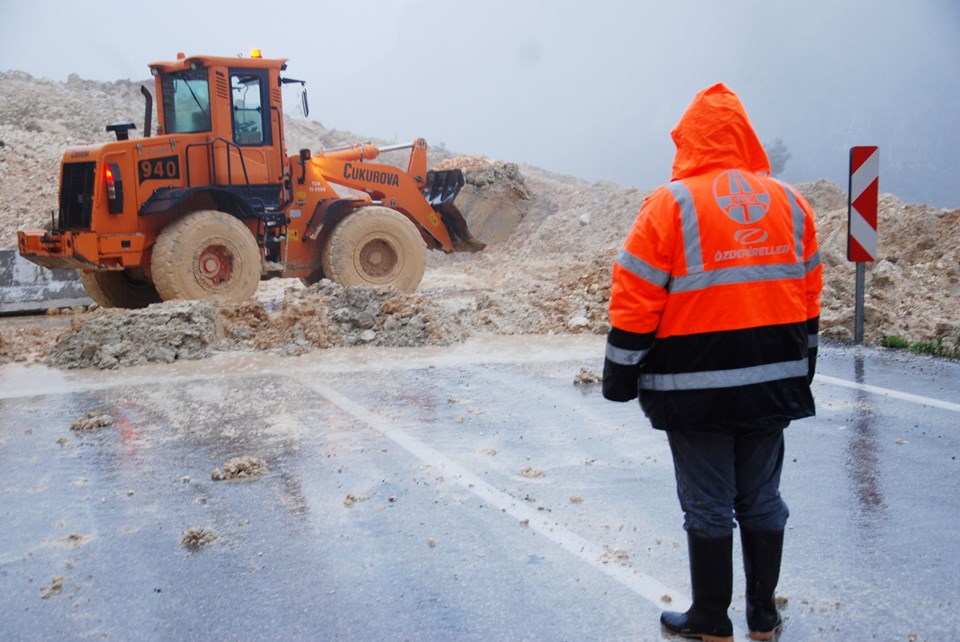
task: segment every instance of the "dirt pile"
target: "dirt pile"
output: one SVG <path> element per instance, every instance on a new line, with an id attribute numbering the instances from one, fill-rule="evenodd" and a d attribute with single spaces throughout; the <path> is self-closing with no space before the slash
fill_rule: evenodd
<path id="1" fill-rule="evenodd" d="M 474 328 L 503 333 L 546 332 L 604 332 L 612 262 L 647 193 L 602 181 L 589 184 L 525 167 L 521 168 L 534 196 L 530 209 L 510 239 L 475 256 L 431 257 L 432 263 L 448 282 L 456 285 L 455 270 L 471 275 L 469 283 L 482 290 L 459 308 L 460 318 Z M 879 260 L 866 266 L 865 324 L 867 342 L 876 343 L 890 335 L 915 343 L 941 337 L 951 345 L 960 340 L 960 210 L 948 210 L 922 205 L 906 205 L 890 194 L 882 194 L 879 205 Z M 846 260 L 847 224 L 847 193 L 829 180 L 797 185 L 815 209 L 824 271 L 821 328 L 825 337 L 848 340 L 853 338 L 855 265 Z M 421 292 L 444 298 L 444 289 L 431 290 L 435 277 L 429 272 Z"/>
<path id="2" fill-rule="evenodd" d="M 305 289 L 291 287 L 283 294 L 279 310 L 270 313 L 262 301 L 254 300 L 241 303 L 216 305 L 197 301 L 171 301 L 136 310 L 102 309 L 73 318 L 70 329 L 51 332 L 52 348 L 49 363 L 60 368 L 109 368 L 203 358 L 215 351 L 264 350 L 295 356 L 314 349 L 341 346 L 370 345 L 395 347 L 451 344 L 464 340 L 467 331 L 436 303 L 420 295 L 402 294 L 391 288 L 380 290 L 356 286 L 344 287 L 326 280 Z"/>
<path id="3" fill-rule="evenodd" d="M 391 288 L 380 290 L 356 286 L 343 287 L 328 280 L 323 280 L 305 289 L 289 288 L 283 296 L 280 309 L 269 314 L 262 302 L 254 301 L 220 307 L 218 319 L 218 348 L 224 350 L 267 350 L 296 355 L 317 348 L 363 345 L 402 347 L 429 345 L 448 345 L 462 340 L 466 335 L 465 330 L 434 301 L 418 294 L 402 294 Z"/>
<path id="4" fill-rule="evenodd" d="M 411 346 L 454 343 L 473 333 L 606 333 L 608 304 L 611 265 L 648 191 L 601 181 L 589 182 L 532 167 L 430 149 L 434 168 L 462 168 L 469 188 L 500 191 L 523 210 L 507 227 L 511 230 L 476 254 L 430 252 L 424 282 L 414 295 L 339 287 L 327 281 L 305 289 L 296 281 L 264 282 L 258 300 L 233 306 L 169 303 L 140 312 L 104 311 L 75 315 L 71 329 L 0 326 L 0 360 L 43 361 L 50 350 L 50 363 L 60 367 L 110 367 L 201 356 L 220 350 L 268 350 L 291 355 L 319 348 L 358 345 Z M 58 162 L 67 144 L 110 141 L 103 127 L 107 122 L 142 119 L 143 100 L 137 82 L 98 83 L 72 78 L 65 84 L 39 80 L 18 72 L 0 73 L 0 233 L 0 246 L 14 247 L 16 228 L 42 226 L 56 207 Z M 879 259 L 866 269 L 866 338 L 869 343 L 893 335 L 914 343 L 943 337 L 949 344 L 960 339 L 960 211 L 903 203 L 890 194 L 882 194 L 879 215 Z M 850 339 L 853 331 L 854 265 L 846 261 L 847 208 L 845 191 L 827 180 L 797 186 L 816 209 L 825 283 L 821 328 L 826 337 Z M 326 148 L 365 139 L 291 116 L 286 120 L 287 150 Z"/>
<path id="5" fill-rule="evenodd" d="M 0 364 L 12 362 L 28 363 L 45 362 L 49 357 L 51 342 L 64 331 L 43 327 L 25 327 L 21 325 L 4 324 L 3 328 L 0 332 Z"/>
<path id="6" fill-rule="evenodd" d="M 211 304 L 197 301 L 175 301 L 138 310 L 103 309 L 75 318 L 70 331 L 60 334 L 50 354 L 50 364 L 62 368 L 80 368 L 93 367 L 102 369 L 153 363 L 168 363 L 180 360 L 199 359 L 209 355 L 216 331 L 214 308 Z"/>
<path id="7" fill-rule="evenodd" d="M 948 210 L 922 205 L 909 205 L 888 194 L 881 194 L 878 208 L 878 260 L 865 266 L 865 334 L 868 342 L 877 342 L 886 336 L 900 337 L 913 343 L 944 338 L 949 344 L 960 340 L 960 210 Z M 853 339 L 854 311 L 855 265 L 846 259 L 848 213 L 846 192 L 828 180 L 797 186 L 816 210 L 819 240 L 824 268 L 824 291 L 822 299 L 821 331 L 824 336 L 846 340 Z"/>

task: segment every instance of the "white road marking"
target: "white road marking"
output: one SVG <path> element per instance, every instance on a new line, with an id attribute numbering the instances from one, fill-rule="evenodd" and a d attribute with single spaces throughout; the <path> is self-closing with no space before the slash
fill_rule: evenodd
<path id="1" fill-rule="evenodd" d="M 930 406 L 955 412 L 960 412 L 960 404 L 922 396 L 881 387 L 851 381 L 826 375 L 816 374 L 814 379 L 832 385 L 859 390 L 917 404 Z"/>
<path id="2" fill-rule="evenodd" d="M 600 561 L 605 552 L 603 548 L 560 526 L 543 524 L 543 513 L 498 490 L 447 456 L 404 431 L 402 424 L 371 411 L 322 383 L 310 382 L 310 386 L 331 403 L 381 433 L 424 463 L 444 471 L 445 478 L 454 480 L 468 491 L 521 522 L 527 523 L 529 528 L 546 538 L 580 560 L 617 581 L 658 608 L 664 608 L 663 596 L 669 596 L 671 609 L 685 610 L 689 605 L 689 600 L 680 593 L 652 577 L 634 569 L 612 564 L 604 564 Z"/>

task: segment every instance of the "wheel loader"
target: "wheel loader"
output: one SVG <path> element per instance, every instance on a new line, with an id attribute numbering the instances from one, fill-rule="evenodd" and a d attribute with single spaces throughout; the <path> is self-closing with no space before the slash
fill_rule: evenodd
<path id="1" fill-rule="evenodd" d="M 102 306 L 135 308 L 170 299 L 240 301 L 253 296 L 261 278 L 298 277 L 308 284 L 327 278 L 344 285 L 393 286 L 404 292 L 415 291 L 424 275 L 427 248 L 448 252 L 481 250 L 484 245 L 473 237 L 455 201 L 465 181 L 461 170 L 428 171 L 426 141 L 385 147 L 363 144 L 316 152 L 305 149 L 288 156 L 285 149 L 282 86 L 302 82 L 285 77 L 286 59 L 266 59 L 256 52 L 247 58 L 177 55 L 176 61 L 152 63 L 158 124 L 152 136 L 153 98 L 145 86 L 144 138 L 130 138 L 134 123 L 115 123 L 105 127 L 117 139 L 108 143 L 69 147 L 62 158 L 58 216 L 49 229 L 18 232 L 19 254 L 46 268 L 77 268 L 87 293 Z M 406 169 L 375 161 L 383 152 L 410 150 Z M 302 94 L 304 114 L 308 109 L 305 90 Z"/>

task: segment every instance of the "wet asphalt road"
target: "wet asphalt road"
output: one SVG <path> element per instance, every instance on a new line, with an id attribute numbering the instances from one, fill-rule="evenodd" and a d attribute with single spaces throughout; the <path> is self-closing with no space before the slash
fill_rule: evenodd
<path id="1" fill-rule="evenodd" d="M 296 359 L 231 354 L 199 362 L 107 372 L 68 372 L 9 365 L 0 368 L 0 640 L 660 640 L 659 611 L 687 608 L 689 593 L 686 547 L 666 438 L 647 423 L 636 405 L 605 402 L 596 386 L 573 386 L 579 368 L 602 369 L 603 337 L 498 337 L 449 348 L 331 350 Z M 782 490 L 791 510 L 780 593 L 786 623 L 780 640 L 960 640 L 960 476 L 960 364 L 873 350 L 825 345 L 815 386 L 819 416 L 790 426 Z M 264 478 L 213 482 L 211 472 L 233 456 L 261 457 L 270 468 Z M 90 411 L 107 413 L 115 424 L 78 435 L 69 426 Z M 184 530 L 205 527 L 219 539 L 198 551 L 180 546 Z M 742 577 L 736 573 L 732 614 L 738 639 L 745 639 Z"/>

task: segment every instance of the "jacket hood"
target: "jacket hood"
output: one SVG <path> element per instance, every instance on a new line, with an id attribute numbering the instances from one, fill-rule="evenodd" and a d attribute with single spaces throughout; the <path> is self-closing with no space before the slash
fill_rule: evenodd
<path id="1" fill-rule="evenodd" d="M 719 169 L 744 169 L 754 172 L 770 174 L 770 165 L 767 155 L 748 118 L 746 111 L 737 95 L 721 82 L 699 91 L 671 134 L 677 149 L 672 169 L 672 179 L 677 180 Z"/>

